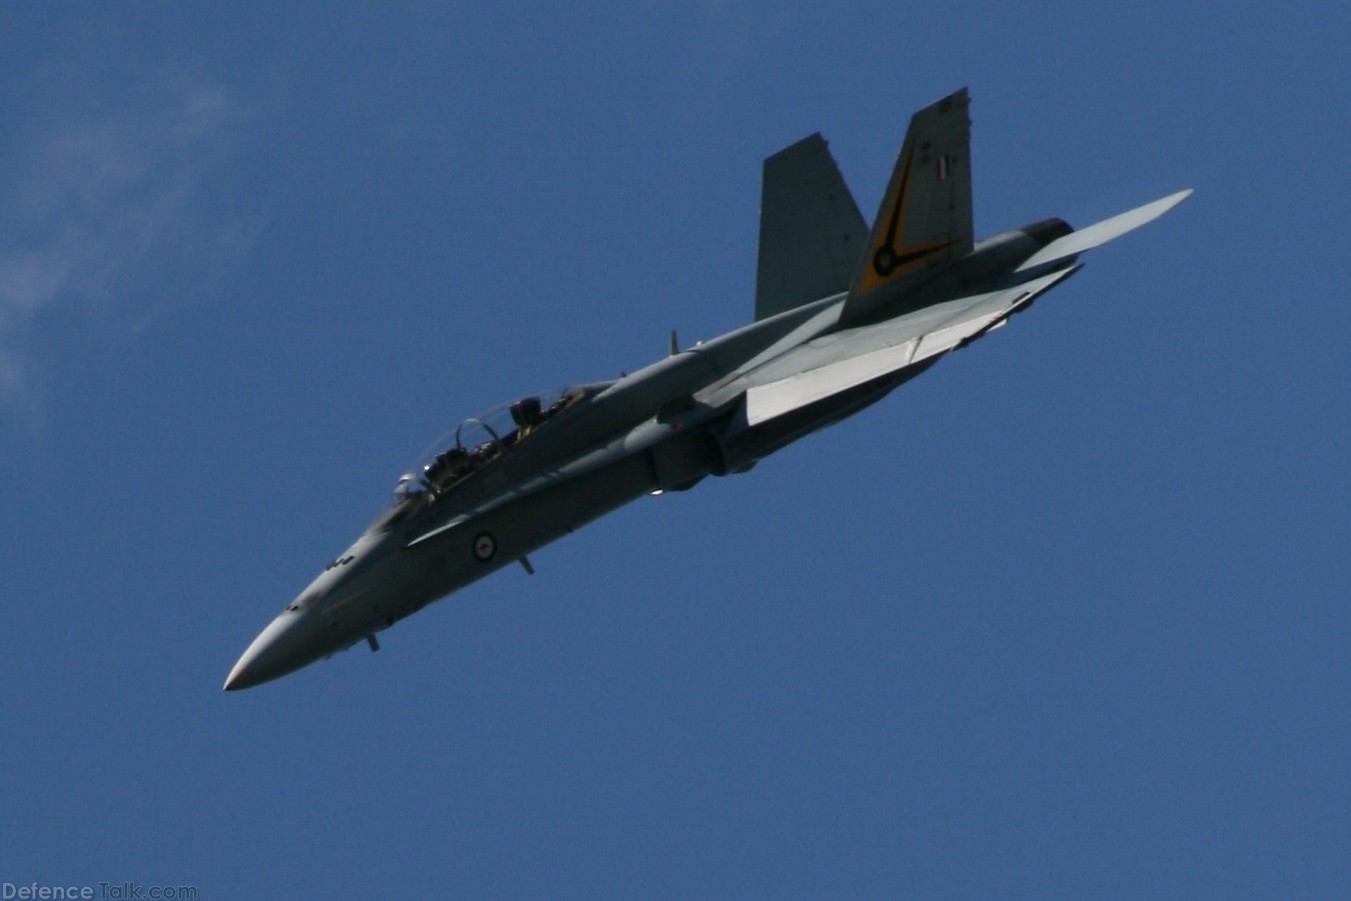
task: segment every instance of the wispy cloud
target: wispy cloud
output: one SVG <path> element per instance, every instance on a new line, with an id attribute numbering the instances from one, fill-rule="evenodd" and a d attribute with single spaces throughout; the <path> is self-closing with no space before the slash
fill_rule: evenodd
<path id="1" fill-rule="evenodd" d="M 43 315 L 65 307 L 138 316 L 144 312 L 126 308 L 168 264 L 211 269 L 238 239 L 241 223 L 234 212 L 221 212 L 209 187 L 238 144 L 248 114 L 219 87 L 162 78 L 97 106 L 79 99 L 34 113 L 11 130 L 12 143 L 0 155 L 0 412 L 31 414 L 35 407 L 30 375 L 35 327 Z"/>

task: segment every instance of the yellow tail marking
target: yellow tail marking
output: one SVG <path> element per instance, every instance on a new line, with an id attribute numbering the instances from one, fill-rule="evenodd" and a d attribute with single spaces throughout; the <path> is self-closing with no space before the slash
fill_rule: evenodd
<path id="1" fill-rule="evenodd" d="M 889 210 L 887 229 L 875 237 L 868 250 L 867 264 L 860 280 L 859 289 L 866 292 L 884 283 L 893 276 L 912 268 L 934 253 L 950 245 L 952 241 L 932 241 L 914 245 L 898 244 L 904 229 L 905 212 L 909 196 L 909 180 L 914 152 L 912 147 L 903 165 L 902 173 L 893 195 L 884 209 Z"/>

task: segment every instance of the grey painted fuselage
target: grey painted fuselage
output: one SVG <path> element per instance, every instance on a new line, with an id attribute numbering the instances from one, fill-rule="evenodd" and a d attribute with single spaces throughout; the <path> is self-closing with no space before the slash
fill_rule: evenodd
<path id="1" fill-rule="evenodd" d="M 871 231 L 863 221 L 819 135 L 807 139 L 766 160 L 755 321 L 716 339 L 679 351 L 617 381 L 579 385 L 551 398 L 525 398 L 511 405 L 504 427 L 479 417 L 468 420 L 425 462 L 401 478 L 394 504 L 336 559 L 249 645 L 226 679 L 227 691 L 275 679 L 365 639 L 376 649 L 375 635 L 419 609 L 517 560 L 530 568 L 526 555 L 642 494 L 689 489 L 708 475 L 739 473 L 795 439 L 859 411 L 946 356 L 997 329 L 1079 268 L 1077 255 L 1160 216 L 1190 192 L 1181 192 L 1075 232 L 1061 220 L 1047 220 L 976 242 L 971 236 L 967 101 L 964 89 L 916 113 Z"/>

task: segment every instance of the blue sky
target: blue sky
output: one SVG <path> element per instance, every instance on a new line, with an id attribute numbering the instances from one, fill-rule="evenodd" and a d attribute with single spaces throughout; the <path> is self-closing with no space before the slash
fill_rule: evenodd
<path id="1" fill-rule="evenodd" d="M 0 14 L 0 579 L 0 882 L 198 885 L 203 897 L 1336 897 L 1351 891 L 1348 437 L 1348 112 L 1347 11 L 1342 4 L 969 4 L 624 4 L 554 7 L 411 3 L 371 12 L 363 6 L 9 4 Z M 632 505 L 535 555 L 536 576 L 508 569 L 390 629 L 377 656 L 358 648 L 266 687 L 224 695 L 222 679 L 247 642 L 378 512 L 402 467 L 451 422 L 513 396 L 629 371 L 661 355 L 671 327 L 688 343 L 742 325 L 752 312 L 760 160 L 809 132 L 823 131 L 866 216 L 875 209 L 911 111 L 964 84 L 972 90 L 975 223 L 981 235 L 1056 214 L 1081 225 L 1186 186 L 1197 193 L 1164 219 L 1088 257 L 1085 271 L 991 339 L 955 356 L 862 415 L 789 448 L 747 474 Z"/>

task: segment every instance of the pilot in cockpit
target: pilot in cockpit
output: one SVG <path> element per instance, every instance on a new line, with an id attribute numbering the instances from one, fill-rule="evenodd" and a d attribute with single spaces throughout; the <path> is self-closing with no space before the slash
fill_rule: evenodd
<path id="1" fill-rule="evenodd" d="M 543 419 L 539 397 L 529 396 L 509 405 L 510 414 L 517 427 L 516 441 L 523 438 Z"/>
<path id="2" fill-rule="evenodd" d="M 473 467 L 469 452 L 459 447 L 453 447 L 437 455 L 433 461 L 424 468 L 424 476 L 427 483 L 436 491 L 440 492 L 469 471 Z"/>

